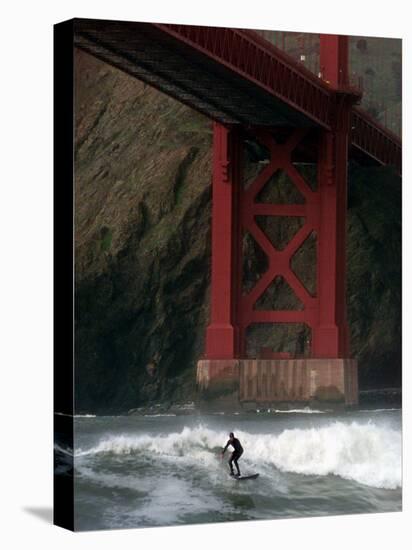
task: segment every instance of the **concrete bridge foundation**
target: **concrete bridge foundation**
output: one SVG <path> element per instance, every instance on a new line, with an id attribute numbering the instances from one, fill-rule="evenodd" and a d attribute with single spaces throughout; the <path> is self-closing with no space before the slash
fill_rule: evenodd
<path id="1" fill-rule="evenodd" d="M 255 403 L 257 407 L 278 405 L 282 403 L 312 403 L 353 406 L 358 404 L 358 388 L 357 361 L 353 359 L 298 358 L 294 359 L 203 359 L 197 363 L 197 383 L 200 401 L 211 405 L 220 403 L 236 408 L 244 408 Z"/>

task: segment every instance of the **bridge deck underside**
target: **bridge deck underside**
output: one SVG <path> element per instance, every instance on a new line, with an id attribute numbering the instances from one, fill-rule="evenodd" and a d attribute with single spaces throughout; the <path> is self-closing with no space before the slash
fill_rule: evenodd
<path id="1" fill-rule="evenodd" d="M 201 112 L 212 119 L 222 123 L 262 126 L 275 126 L 306 127 L 316 125 L 309 118 L 277 99 L 254 83 L 247 80 L 216 61 L 160 31 L 151 24 L 86 20 L 75 20 L 75 45 L 157 88 L 167 94 Z"/>
<path id="2" fill-rule="evenodd" d="M 149 23 L 143 23 L 86 19 L 74 19 L 74 45 L 112 65 L 143 81 L 214 120 L 224 124 L 240 124 L 244 127 L 263 126 L 275 128 L 312 127 L 321 128 L 316 122 L 298 110 L 224 64 L 169 34 Z M 350 157 L 361 164 L 393 164 L 401 173 L 401 142 L 397 137 L 388 132 L 358 108 L 353 111 L 352 122 L 352 139 Z M 301 147 L 302 161 L 315 161 L 309 146 L 304 152 Z"/>

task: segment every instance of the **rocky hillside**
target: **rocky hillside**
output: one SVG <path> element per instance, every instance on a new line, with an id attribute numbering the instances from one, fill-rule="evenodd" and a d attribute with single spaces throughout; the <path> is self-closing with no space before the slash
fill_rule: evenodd
<path id="1" fill-rule="evenodd" d="M 203 339 L 208 316 L 210 269 L 210 230 L 211 126 L 208 120 L 157 91 L 80 51 L 76 51 L 76 153 L 75 157 L 76 323 L 76 411 L 96 412 L 124 411 L 144 403 L 181 401 L 193 399 L 196 361 L 203 351 Z M 400 384 L 400 182 L 387 169 L 350 169 L 349 255 L 349 311 L 354 355 L 359 359 L 361 384 L 364 388 Z M 249 284 L 255 270 L 264 268 L 265 257 L 246 239 L 245 249 L 251 259 L 245 266 L 244 285 Z M 309 287 L 312 246 L 309 240 L 307 247 L 296 259 L 296 270 L 309 274 L 307 283 Z M 301 327 L 292 328 L 297 343 L 291 351 L 305 353 L 305 337 Z M 281 349 L 293 335 L 283 330 L 273 337 L 272 345 Z M 258 346 L 268 336 L 251 333 L 251 348 Z M 272 303 L 283 281 L 277 281 L 266 297 Z M 250 154 L 248 169 L 251 173 L 258 169 L 258 159 Z M 282 307 L 291 307 L 293 299 L 285 289 Z M 293 230 L 287 227 L 280 230 L 281 236 Z"/>

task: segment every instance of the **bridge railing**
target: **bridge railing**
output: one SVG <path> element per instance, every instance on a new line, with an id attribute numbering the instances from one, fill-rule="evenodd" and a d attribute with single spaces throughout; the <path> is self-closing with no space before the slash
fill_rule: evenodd
<path id="1" fill-rule="evenodd" d="M 349 84 L 363 92 L 360 107 L 386 128 L 396 135 L 401 136 L 401 40 L 370 37 L 349 36 Z M 280 31 L 254 30 L 257 34 L 293 58 L 296 62 L 300 63 L 321 79 L 319 58 L 320 42 L 320 35 L 315 33 L 301 33 Z"/>
<path id="2" fill-rule="evenodd" d="M 299 33 L 279 31 L 255 30 L 256 33 L 269 42 L 286 53 L 296 61 L 300 63 L 316 75 L 319 76 L 320 67 L 319 62 L 319 34 L 309 33 Z"/>

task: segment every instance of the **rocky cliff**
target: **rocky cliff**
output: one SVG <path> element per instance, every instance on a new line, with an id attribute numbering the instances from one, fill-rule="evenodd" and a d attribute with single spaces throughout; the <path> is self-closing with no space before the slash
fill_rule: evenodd
<path id="1" fill-rule="evenodd" d="M 208 317 L 210 270 L 211 123 L 204 117 L 138 81 L 80 51 L 76 51 L 75 88 L 76 123 L 75 180 L 76 388 L 76 410 L 97 412 L 124 411 L 142 404 L 158 402 L 176 402 L 193 399 L 195 391 L 195 364 L 203 349 L 203 339 Z M 401 192 L 399 180 L 387 169 L 354 167 L 350 169 L 348 260 L 348 301 L 353 353 L 359 360 L 361 388 L 400 384 L 400 210 Z M 294 352 L 305 353 L 306 332 L 301 327 L 290 327 L 272 335 L 271 346 L 282 348 L 294 337 Z M 265 258 L 247 238 L 244 245 L 250 261 L 244 267 L 244 286 L 250 285 L 255 271 L 264 269 Z M 314 275 L 312 268 L 313 244 L 309 240 L 304 251 L 293 260 L 309 288 Z M 276 281 L 265 298 L 273 304 L 283 281 Z M 284 289 L 279 307 L 294 307 L 294 298 Z M 248 170 L 251 174 L 258 169 L 259 157 L 249 151 Z M 287 238 L 294 228 L 274 228 L 275 238 Z M 262 343 L 268 335 L 250 334 L 252 348 Z"/>

